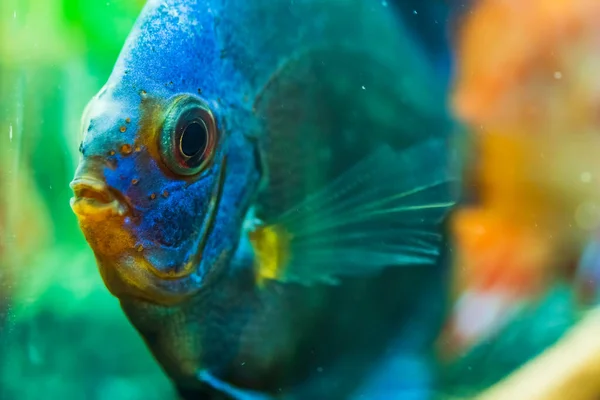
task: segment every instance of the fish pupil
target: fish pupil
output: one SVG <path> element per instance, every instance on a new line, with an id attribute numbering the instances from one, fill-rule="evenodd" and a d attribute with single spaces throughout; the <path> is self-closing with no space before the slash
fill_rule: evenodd
<path id="1" fill-rule="evenodd" d="M 205 150 L 208 140 L 208 134 L 206 126 L 200 122 L 192 122 L 183 131 L 180 141 L 180 149 L 182 154 L 186 157 L 192 157 Z"/>

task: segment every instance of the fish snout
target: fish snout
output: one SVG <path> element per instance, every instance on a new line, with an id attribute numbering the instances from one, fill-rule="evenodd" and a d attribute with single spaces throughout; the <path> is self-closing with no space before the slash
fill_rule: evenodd
<path id="1" fill-rule="evenodd" d="M 89 176 L 77 177 L 69 184 L 73 191 L 74 196 L 71 200 L 71 206 L 75 214 L 81 218 L 95 218 L 93 217 L 105 218 L 113 216 L 123 216 L 127 213 L 127 208 L 124 202 L 120 200 L 107 184 L 100 180 Z"/>

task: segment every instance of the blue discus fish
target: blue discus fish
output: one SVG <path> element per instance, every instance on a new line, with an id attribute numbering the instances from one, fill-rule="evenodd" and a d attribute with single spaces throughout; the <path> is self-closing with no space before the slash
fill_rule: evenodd
<path id="1" fill-rule="evenodd" d="M 126 42 L 108 82 L 88 105 L 82 120 L 81 161 L 71 184 L 74 194 L 71 205 L 94 253 L 104 282 L 185 399 L 341 399 L 360 398 L 401 398 L 403 389 L 414 394 L 424 388 L 403 366 L 397 372 L 400 379 L 376 377 L 381 365 L 414 365 L 393 360 L 422 356 L 434 338 L 443 316 L 443 220 L 456 200 L 444 94 L 429 65 L 384 2 L 360 0 L 149 0 Z"/>

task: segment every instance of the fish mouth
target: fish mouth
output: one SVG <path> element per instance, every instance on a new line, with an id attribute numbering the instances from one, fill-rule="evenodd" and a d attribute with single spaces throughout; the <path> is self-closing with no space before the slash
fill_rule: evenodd
<path id="1" fill-rule="evenodd" d="M 127 212 L 127 207 L 123 201 L 103 182 L 97 179 L 89 177 L 80 177 L 73 180 L 70 184 L 74 194 L 70 201 L 71 208 L 78 217 L 85 218 L 104 218 L 114 216 L 124 216 Z"/>

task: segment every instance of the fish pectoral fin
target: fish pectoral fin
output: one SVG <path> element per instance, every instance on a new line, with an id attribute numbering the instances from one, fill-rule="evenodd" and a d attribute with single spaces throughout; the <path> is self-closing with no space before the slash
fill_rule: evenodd
<path id="1" fill-rule="evenodd" d="M 272 220 L 248 233 L 255 252 L 256 277 L 260 281 L 269 279 L 303 284 L 322 283 L 336 284 L 339 277 L 373 273 L 387 267 L 400 266 L 431 265 L 437 261 L 442 241 L 442 222 L 457 198 L 455 173 L 448 159 L 448 141 L 438 139 L 430 140 L 399 152 L 384 144 L 326 187 Z"/>
<path id="2" fill-rule="evenodd" d="M 266 394 L 249 390 L 238 388 L 216 377 L 207 370 L 202 370 L 197 375 L 198 379 L 205 384 L 209 386 L 216 391 L 224 394 L 231 400 L 273 400 L 274 398 Z"/>

